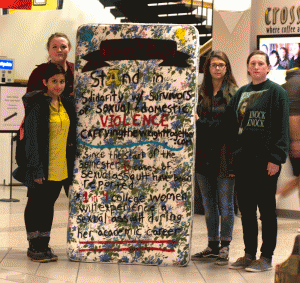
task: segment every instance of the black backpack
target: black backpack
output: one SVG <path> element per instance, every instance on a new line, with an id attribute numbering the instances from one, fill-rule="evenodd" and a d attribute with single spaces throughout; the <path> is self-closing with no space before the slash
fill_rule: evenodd
<path id="1" fill-rule="evenodd" d="M 13 138 L 16 142 L 16 153 L 15 157 L 17 165 L 20 166 L 26 166 L 26 161 L 25 140 L 25 132 L 24 125 L 26 114 L 27 112 L 28 114 L 31 108 L 29 103 L 42 91 L 38 90 L 40 91 L 35 91 L 25 94 L 22 98 L 25 109 L 25 115 L 21 123 L 18 132 L 17 130 L 17 135 Z"/>
<path id="2" fill-rule="evenodd" d="M 14 139 L 16 142 L 16 153 L 15 157 L 17 165 L 20 166 L 24 165 L 26 160 L 25 144 L 24 131 L 24 125 L 25 117 L 24 117 L 19 128 L 17 132 L 17 134 L 14 138 Z"/>

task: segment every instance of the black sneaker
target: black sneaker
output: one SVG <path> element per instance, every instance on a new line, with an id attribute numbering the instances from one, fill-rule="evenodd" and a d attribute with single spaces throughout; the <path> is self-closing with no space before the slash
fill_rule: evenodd
<path id="1" fill-rule="evenodd" d="M 197 253 L 193 255 L 192 255 L 191 259 L 194 261 L 203 260 L 201 259 L 217 258 L 219 253 L 219 249 L 218 249 L 215 251 L 213 250 L 209 247 L 207 247 L 204 251 Z"/>
<path id="2" fill-rule="evenodd" d="M 45 252 L 48 256 L 51 262 L 52 261 L 56 261 L 58 260 L 58 256 L 54 254 L 52 249 L 49 247 L 48 247 Z"/>
<path id="3" fill-rule="evenodd" d="M 45 252 L 41 251 L 36 251 L 38 250 L 28 248 L 27 253 L 28 258 L 33 261 L 42 263 L 49 262 L 50 260 L 50 258 Z"/>

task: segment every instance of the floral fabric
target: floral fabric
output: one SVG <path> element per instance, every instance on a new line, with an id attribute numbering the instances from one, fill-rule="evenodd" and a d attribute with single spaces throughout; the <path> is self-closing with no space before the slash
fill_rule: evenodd
<path id="1" fill-rule="evenodd" d="M 70 193 L 70 205 L 68 231 L 68 255 L 71 260 L 89 262 L 125 263 L 157 265 L 187 265 L 190 257 L 193 209 L 195 118 L 195 113 L 197 102 L 197 82 L 199 51 L 197 30 L 192 26 L 131 24 L 109 25 L 92 24 L 82 26 L 78 29 L 76 54 L 74 90 L 79 121 L 77 131 L 79 153 L 75 163 L 75 175 L 72 189 Z"/>

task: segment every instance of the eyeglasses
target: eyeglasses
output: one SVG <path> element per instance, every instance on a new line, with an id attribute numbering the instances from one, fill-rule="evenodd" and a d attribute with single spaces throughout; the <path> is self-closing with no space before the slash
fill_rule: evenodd
<path id="1" fill-rule="evenodd" d="M 223 70 L 226 66 L 226 64 L 218 64 L 212 63 L 214 64 L 210 64 L 210 67 L 215 69 L 220 68 L 218 69 Z"/>

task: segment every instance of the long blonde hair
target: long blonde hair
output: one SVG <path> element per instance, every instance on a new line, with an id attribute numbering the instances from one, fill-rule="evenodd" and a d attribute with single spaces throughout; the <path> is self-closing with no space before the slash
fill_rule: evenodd
<path id="1" fill-rule="evenodd" d="M 53 38 L 60 37 L 65 38 L 67 40 L 68 44 L 69 50 L 71 49 L 71 43 L 67 35 L 63 33 L 55 32 L 57 33 L 52 34 L 48 39 L 46 46 L 47 50 L 49 50 L 50 46 L 50 44 Z M 48 58 L 49 61 L 51 59 L 49 55 Z"/>

